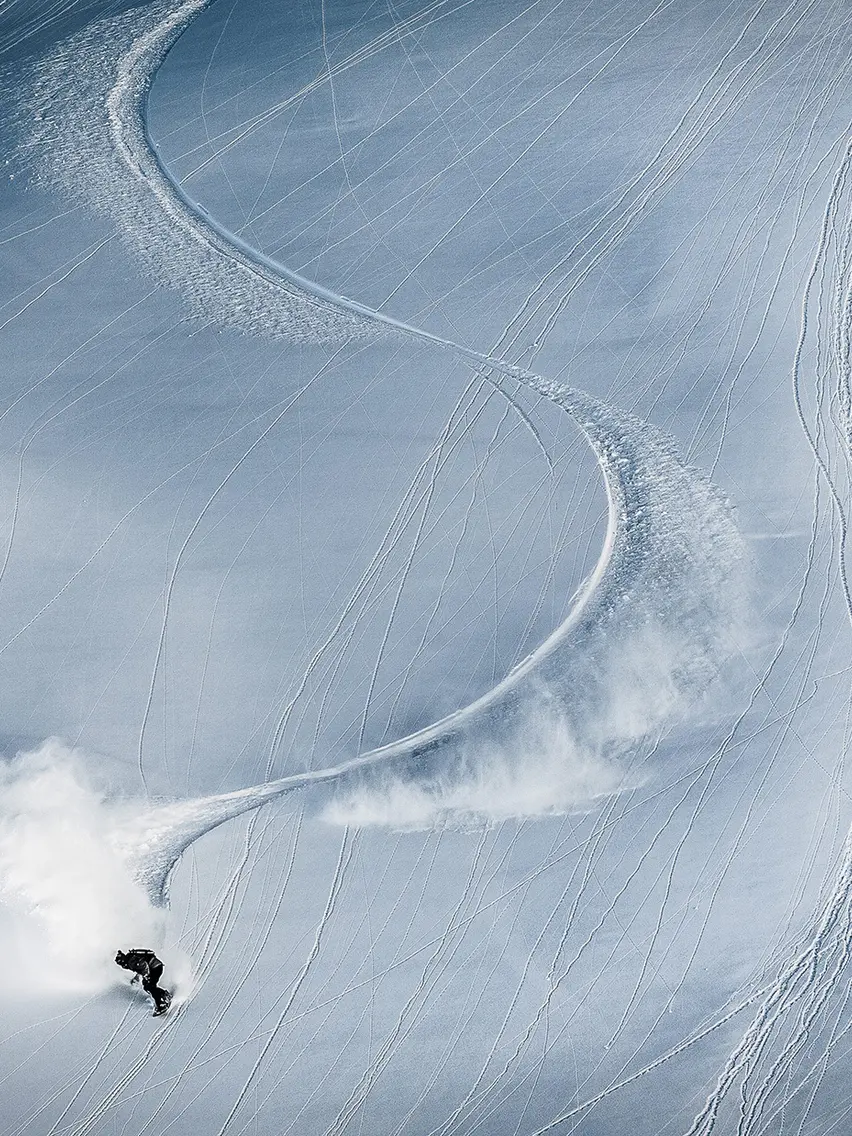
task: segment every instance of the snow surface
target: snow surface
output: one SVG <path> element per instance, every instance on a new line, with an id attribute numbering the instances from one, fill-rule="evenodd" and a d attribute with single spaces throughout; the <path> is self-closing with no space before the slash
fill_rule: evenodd
<path id="1" fill-rule="evenodd" d="M 828 1132 L 845 1128 L 852 883 L 848 779 L 850 595 L 846 562 L 852 313 L 847 22 L 839 2 L 483 3 L 75 2 L 15 0 L 0 10 L 4 165 L 0 322 L 7 376 L 1 417 L 3 514 L 0 847 L 5 1132 L 607 1133 Z M 156 946 L 178 997 L 166 1022 L 151 1023 L 111 957 L 133 945 Z"/>

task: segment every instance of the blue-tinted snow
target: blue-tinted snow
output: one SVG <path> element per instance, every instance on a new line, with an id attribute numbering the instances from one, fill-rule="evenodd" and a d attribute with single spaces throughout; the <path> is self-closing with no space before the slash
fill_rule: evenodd
<path id="1" fill-rule="evenodd" d="M 848 31 L 837 3 L 534 3 L 46 3 L 0 10 L 4 151 L 1 325 L 4 354 L 0 696 L 5 753 L 0 844 L 7 951 L 4 1128 L 19 1132 L 674 1132 L 843 1131 L 845 1104 L 850 878 L 847 742 L 849 601 L 845 557 L 849 416 Z M 119 936 L 161 941 L 181 1007 L 156 1029 L 107 964 Z M 309 773 L 322 783 L 190 840 L 265 782 Z M 171 855 L 186 845 L 165 912 L 155 905 Z"/>

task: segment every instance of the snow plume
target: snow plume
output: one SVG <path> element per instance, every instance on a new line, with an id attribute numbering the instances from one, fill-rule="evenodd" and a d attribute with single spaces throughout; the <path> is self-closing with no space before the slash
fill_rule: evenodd
<path id="1" fill-rule="evenodd" d="M 612 650 L 596 676 L 591 663 L 575 699 L 563 697 L 541 685 L 524 701 L 511 726 L 471 734 L 446 760 L 437 759 L 425 778 L 415 770 L 362 779 L 342 788 L 322 812 L 329 823 L 362 826 L 386 826 L 401 830 L 493 824 L 508 819 L 586 811 L 604 797 L 638 786 L 648 775 L 640 767 L 642 741 L 656 736 L 685 711 L 689 695 L 679 680 L 680 651 L 657 631 L 646 628 L 630 642 Z"/>
<path id="2" fill-rule="evenodd" d="M 98 992 L 123 979 L 113 960 L 117 949 L 142 946 L 162 952 L 164 933 L 164 911 L 157 909 L 115 848 L 110 835 L 116 810 L 87 778 L 81 753 L 49 738 L 37 751 L 18 754 L 13 760 L 0 763 L 0 893 L 19 955 L 14 968 L 16 985 L 24 978 L 28 988 L 38 987 L 80 992 Z M 163 956 L 167 965 L 166 978 L 173 981 L 179 971 L 185 986 L 187 963 L 167 950 Z"/>
<path id="3" fill-rule="evenodd" d="M 653 774 L 647 763 L 648 753 L 662 734 L 697 708 L 707 687 L 709 663 L 706 656 L 696 674 L 694 629 L 670 627 L 651 617 L 589 636 L 560 675 L 545 676 L 545 667 L 521 689 L 517 701 L 486 722 L 478 722 L 454 745 L 432 751 L 428 762 L 368 771 L 355 778 L 342 778 L 336 794 L 323 811 L 324 820 L 334 824 L 389 827 L 400 830 L 492 824 L 508 819 L 586 811 L 605 797 L 636 787 Z"/>
<path id="4" fill-rule="evenodd" d="M 336 796 L 322 813 L 329 823 L 359 826 L 386 826 L 402 830 L 497 823 L 505 819 L 538 816 L 587 809 L 592 803 L 625 787 L 624 773 L 616 763 L 579 743 L 567 718 L 543 701 L 509 739 L 472 742 L 464 747 L 461 763 L 423 781 L 392 776 L 375 784 L 363 783 Z"/>
<path id="5" fill-rule="evenodd" d="M 586 809 L 598 798 L 637 784 L 642 776 L 637 767 L 648 744 L 695 707 L 738 651 L 750 626 L 747 561 L 731 508 L 705 476 L 683 462 L 672 439 L 647 424 L 582 394 L 534 380 L 535 386 L 574 413 L 597 451 L 610 496 L 610 526 L 601 561 L 564 622 L 493 690 L 465 709 L 411 738 L 406 755 L 406 741 L 375 751 L 374 758 L 388 756 L 384 774 L 376 762 L 340 779 L 337 795 L 323 815 L 332 822 L 400 827 L 478 823 Z"/>

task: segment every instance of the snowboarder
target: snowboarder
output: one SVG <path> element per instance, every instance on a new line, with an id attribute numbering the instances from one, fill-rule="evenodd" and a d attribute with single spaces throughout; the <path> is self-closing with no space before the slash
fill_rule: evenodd
<path id="1" fill-rule="evenodd" d="M 142 987 L 153 999 L 155 1008 L 153 1016 L 159 1016 L 166 1013 L 171 1003 L 171 994 L 157 984 L 163 972 L 163 964 L 151 950 L 135 948 L 125 953 L 119 950 L 115 957 L 115 962 L 124 969 L 135 972 L 130 984 L 141 980 Z"/>

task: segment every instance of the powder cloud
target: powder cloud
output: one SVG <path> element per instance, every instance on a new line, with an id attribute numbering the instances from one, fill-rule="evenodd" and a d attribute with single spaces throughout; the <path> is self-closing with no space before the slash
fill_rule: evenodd
<path id="1" fill-rule="evenodd" d="M 126 979 L 113 962 L 116 949 L 142 945 L 157 950 L 185 985 L 188 978 L 188 963 L 176 950 L 165 949 L 164 911 L 154 906 L 115 846 L 111 833 L 117 809 L 87 776 L 83 754 L 50 737 L 37 749 L 0 763 L 0 894 L 15 963 L 16 986 L 25 978 L 28 987 L 94 994 Z"/>

